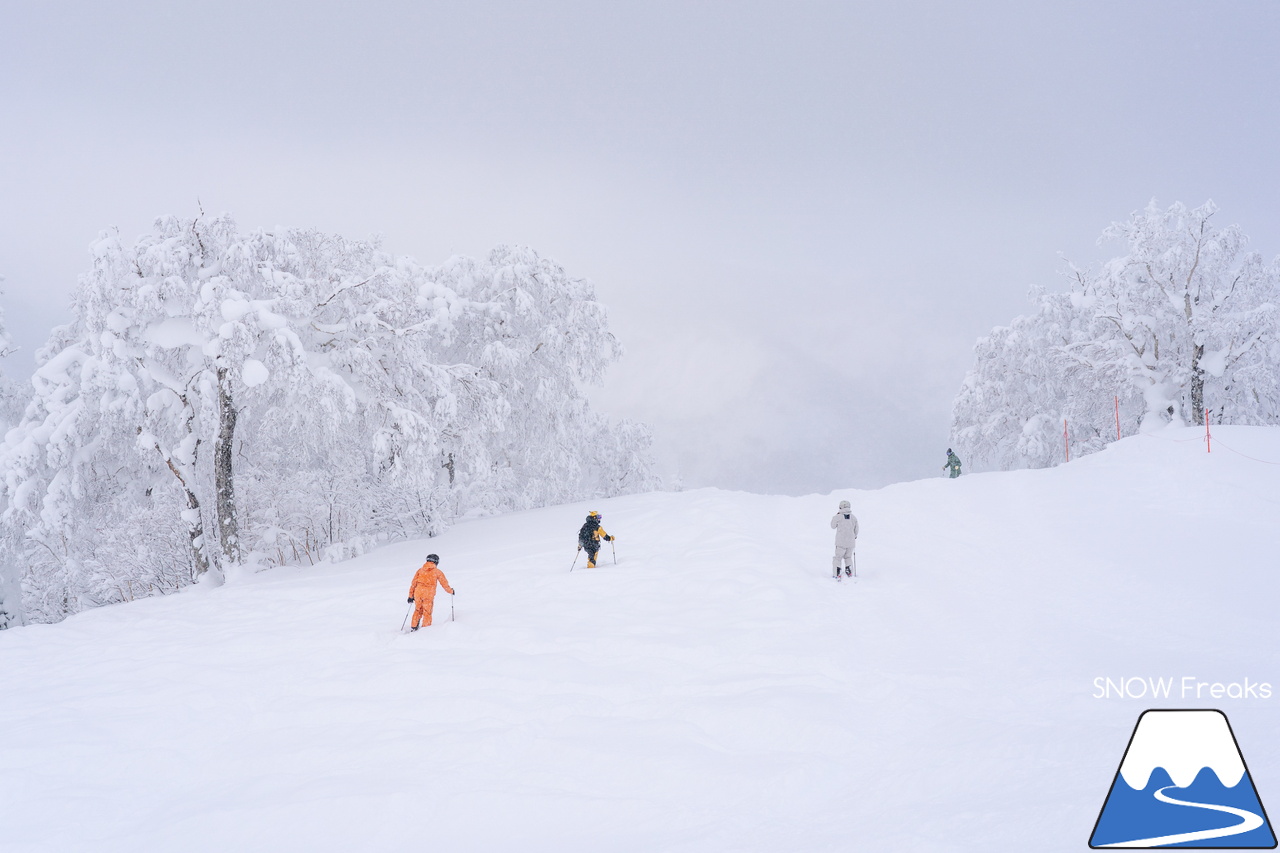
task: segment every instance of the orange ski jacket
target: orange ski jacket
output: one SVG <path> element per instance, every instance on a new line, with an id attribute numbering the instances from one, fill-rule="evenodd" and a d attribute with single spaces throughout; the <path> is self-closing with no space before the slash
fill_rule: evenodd
<path id="1" fill-rule="evenodd" d="M 443 572 L 440 571 L 435 563 L 428 561 L 416 572 L 410 586 L 409 597 L 415 599 L 434 599 L 437 582 L 449 593 L 453 595 L 454 591 Z"/>

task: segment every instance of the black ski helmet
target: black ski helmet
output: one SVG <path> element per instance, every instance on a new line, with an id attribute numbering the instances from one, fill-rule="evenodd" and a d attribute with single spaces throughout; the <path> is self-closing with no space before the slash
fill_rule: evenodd
<path id="1" fill-rule="evenodd" d="M 440 560 L 439 556 L 433 553 L 426 556 L 426 561 L 438 564 Z"/>

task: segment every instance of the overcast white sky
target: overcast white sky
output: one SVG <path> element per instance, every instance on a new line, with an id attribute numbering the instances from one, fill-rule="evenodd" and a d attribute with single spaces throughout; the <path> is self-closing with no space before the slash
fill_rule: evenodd
<path id="1" fill-rule="evenodd" d="M 1024 312 L 1031 283 L 1060 288 L 1061 255 L 1090 262 L 1102 227 L 1155 199 L 1199 204 L 1212 197 L 1269 258 L 1280 248 L 1277 181 L 1280 3 L 1138 2 L 1009 3 L 367 2 L 74 3 L 9 1 L 0 20 L 0 263 L 9 328 L 23 349 L 5 369 L 23 375 L 52 324 L 68 320 L 67 300 L 97 232 L 112 225 L 135 237 L 160 213 L 233 212 L 243 228 L 308 225 L 353 236 L 381 233 L 388 249 L 433 265 L 453 254 L 482 255 L 499 242 L 527 244 L 595 283 L 628 354 L 593 397 L 603 411 L 651 423 L 665 469 L 682 473 L 684 483 L 796 494 L 940 475 L 952 401 L 980 335 Z"/>

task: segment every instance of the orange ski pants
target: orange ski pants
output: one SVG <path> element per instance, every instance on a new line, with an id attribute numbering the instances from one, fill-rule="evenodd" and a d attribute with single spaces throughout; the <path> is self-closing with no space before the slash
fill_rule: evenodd
<path id="1" fill-rule="evenodd" d="M 432 620 L 434 601 L 434 589 L 431 595 L 422 594 L 415 599 L 415 606 L 412 625 L 415 629 L 421 625 L 428 626 L 432 625 Z"/>

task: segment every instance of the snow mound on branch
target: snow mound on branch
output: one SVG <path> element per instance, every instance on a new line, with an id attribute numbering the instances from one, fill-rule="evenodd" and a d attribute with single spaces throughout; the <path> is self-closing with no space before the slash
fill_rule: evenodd
<path id="1" fill-rule="evenodd" d="M 244 362 L 242 368 L 242 380 L 246 386 L 252 388 L 263 384 L 269 379 L 270 373 L 267 367 L 261 362 L 255 359 L 247 358 Z"/>

